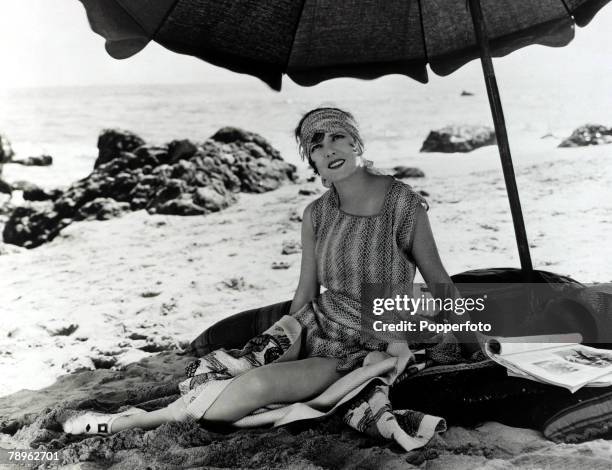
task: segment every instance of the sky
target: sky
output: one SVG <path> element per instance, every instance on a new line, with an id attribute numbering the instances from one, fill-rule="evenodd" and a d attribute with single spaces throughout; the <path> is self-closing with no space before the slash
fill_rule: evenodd
<path id="1" fill-rule="evenodd" d="M 0 90 L 24 87 L 88 85 L 231 82 L 254 81 L 258 79 L 229 72 L 194 58 L 173 53 L 154 43 L 130 59 L 118 61 L 107 55 L 104 49 L 104 40 L 90 30 L 83 7 L 78 0 L 0 0 L 2 11 L 0 18 L 0 55 L 1 61 Z M 559 49 L 531 46 L 496 61 L 496 67 L 509 79 L 515 76 L 521 79 L 542 73 L 582 73 L 591 70 L 608 75 L 612 74 L 612 4 L 608 4 L 585 29 L 578 28 L 575 40 L 567 47 Z M 480 73 L 478 65 L 473 63 L 466 67 L 465 73 Z"/>

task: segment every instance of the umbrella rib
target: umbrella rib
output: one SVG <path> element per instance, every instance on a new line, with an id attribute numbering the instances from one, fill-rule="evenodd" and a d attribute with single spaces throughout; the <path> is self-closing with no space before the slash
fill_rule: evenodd
<path id="1" fill-rule="evenodd" d="M 427 63 L 429 63 L 429 59 L 425 37 L 425 30 L 424 25 L 423 12 L 421 0 L 417 0 L 419 9 L 419 14 L 421 29 L 421 33 L 426 62 Z"/>
<path id="2" fill-rule="evenodd" d="M 294 46 L 296 38 L 299 25 L 301 21 L 304 10 L 305 4 L 307 0 L 303 0 L 302 3 L 299 14 L 296 20 L 295 27 L 292 39 L 284 69 L 284 73 L 287 73 L 289 66 L 289 64 Z"/>
<path id="3" fill-rule="evenodd" d="M 574 18 L 570 9 L 567 4 L 565 0 L 560 0 L 566 10 L 566 11 L 568 15 L 572 20 L 574 23 Z"/>
<path id="4" fill-rule="evenodd" d="M 153 39 L 157 34 L 165 22 L 172 12 L 176 7 L 178 0 L 175 0 L 171 8 L 170 7 L 164 16 L 157 26 L 155 30 L 151 32 L 149 39 Z M 124 6 L 122 0 L 120 0 L 115 3 L 137 24 L 145 33 L 149 34 L 149 33 L 145 27 L 132 13 L 129 9 Z"/>

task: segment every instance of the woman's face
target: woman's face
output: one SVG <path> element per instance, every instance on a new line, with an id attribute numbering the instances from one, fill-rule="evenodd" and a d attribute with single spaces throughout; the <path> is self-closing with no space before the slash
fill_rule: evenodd
<path id="1" fill-rule="evenodd" d="M 310 144 L 309 151 L 311 159 L 316 166 L 318 171 L 322 178 L 326 179 L 330 182 L 338 181 L 350 175 L 359 167 L 363 165 L 362 159 L 357 153 L 355 149 L 355 143 L 352 137 L 344 130 L 340 128 L 323 134 L 322 138 L 314 140 Z"/>

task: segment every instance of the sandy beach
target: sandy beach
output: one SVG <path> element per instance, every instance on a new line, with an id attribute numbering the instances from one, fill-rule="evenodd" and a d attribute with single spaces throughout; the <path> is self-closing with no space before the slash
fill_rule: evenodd
<path id="1" fill-rule="evenodd" d="M 5 244 L 0 249 L 0 304 L 4 313 L 0 349 L 1 394 L 14 405 L 3 419 L 18 416 L 53 404 L 53 400 L 95 395 L 105 374 L 128 370 L 143 359 L 153 370 L 169 360 L 174 378 L 181 378 L 180 357 L 176 355 L 200 332 L 218 320 L 242 310 L 290 299 L 298 281 L 300 253 L 282 255 L 283 244 L 299 242 L 300 217 L 305 206 L 325 190 L 318 182 L 305 182 L 310 173 L 302 167 L 300 180 L 264 194 L 240 194 L 237 204 L 214 214 L 188 217 L 149 214 L 142 209 L 108 221 L 75 221 L 51 242 L 31 251 Z M 548 139 L 537 143 L 548 151 L 534 152 L 518 166 L 517 172 L 535 268 L 566 274 L 582 282 L 612 282 L 612 246 L 604 241 L 612 239 L 612 208 L 602 199 L 612 185 L 609 146 L 557 150 Z M 451 274 L 475 268 L 517 266 L 516 249 L 502 176 L 490 147 L 466 156 L 436 154 L 418 158 L 418 166 L 426 172 L 426 178 L 405 179 L 415 190 L 427 191 L 432 225 L 444 264 Z M 477 429 L 452 428 L 431 446 L 426 468 L 604 468 L 612 457 L 611 442 L 600 440 L 577 445 L 553 444 L 536 432 L 489 423 Z M 353 434 L 332 449 L 347 468 L 360 464 L 374 468 L 406 465 L 406 457 L 386 443 L 353 453 L 362 444 Z M 26 427 L 13 436 L 2 434 L 6 446 L 31 444 L 32 428 Z M 288 437 L 281 431 L 266 431 L 290 445 L 304 446 L 308 436 Z M 306 458 L 301 468 L 331 468 L 337 465 Z M 260 467 L 246 449 L 243 458 L 233 465 Z M 337 423 L 331 432 L 345 436 L 349 431 Z M 22 389 L 36 390 L 52 386 L 43 396 Z M 240 432 L 232 440 L 258 436 Z M 314 436 L 330 431 L 311 430 Z M 451 165 L 455 159 L 462 159 L 462 165 Z M 389 164 L 407 164 L 400 159 Z"/>
<path id="2" fill-rule="evenodd" d="M 425 176 L 402 179 L 427 199 L 429 219 L 442 262 L 450 275 L 476 269 L 521 267 L 491 112 L 497 108 L 497 135 L 503 144 L 499 108 L 488 100 L 492 79 L 472 53 L 472 24 L 462 24 L 463 2 L 390 2 L 373 15 L 373 2 L 336 4 L 332 2 L 225 3 L 164 0 L 158 4 L 172 7 L 149 33 L 157 3 L 148 2 L 143 23 L 129 1 L 94 2 L 83 0 L 6 0 L 0 20 L 0 50 L 4 73 L 0 75 L 0 450 L 0 469 L 5 467 L 8 450 L 43 450 L 58 456 L 55 462 L 36 462 L 28 468 L 180 470 L 184 468 L 323 469 L 531 470 L 612 469 L 612 388 L 585 387 L 572 395 L 565 389 L 508 377 L 504 368 L 489 361 L 429 368 L 399 381 L 389 392 L 394 407 L 435 414 L 423 404 L 446 404 L 448 428 L 422 448 L 407 453 L 396 443 L 356 431 L 343 422 L 344 409 L 328 418 L 278 427 L 235 430 L 214 423 L 172 422 L 147 431 L 137 428 L 106 436 L 64 434 L 62 423 L 84 409 L 114 413 L 135 405 L 150 412 L 177 400 L 186 365 L 195 359 L 190 344 L 205 329 L 235 313 L 292 299 L 299 280 L 301 219 L 306 206 L 327 191 L 298 154 L 293 129 L 305 112 L 320 106 L 340 107 L 354 114 L 367 156 L 386 175 L 399 165 L 420 169 Z M 567 2 L 482 3 L 489 29 L 505 14 L 492 43 L 495 69 L 533 268 L 566 276 L 612 295 L 612 60 L 612 8 L 597 0 Z M 422 152 L 431 132 L 452 127 L 481 130 L 485 136 L 469 153 Z M 377 79 L 333 78 L 309 87 L 296 84 L 340 67 L 351 76 L 363 66 L 388 71 Z M 225 15 L 250 9 L 265 18 L 292 8 L 298 18 L 313 23 L 261 25 L 248 15 L 227 19 Z M 286 73 L 277 92 L 241 65 L 242 57 L 258 67 Z M 541 430 L 579 400 L 587 401 L 549 441 Z M 216 40 L 234 39 L 235 26 L 240 49 L 216 49 Z M 34 202 L 23 199 L 28 186 L 51 200 Z M 87 6 L 100 8 L 100 25 L 88 22 Z M 194 13 L 174 18 L 178 5 L 196 5 Z M 458 9 L 448 17 L 423 15 L 451 7 Z M 326 62 L 326 54 L 347 43 L 349 47 Z M 104 23 L 116 14 L 121 18 L 119 30 Z M 559 148 L 571 134 L 581 146 Z M 471 61 L 450 73 L 463 56 Z M 202 41 L 197 50 L 186 48 L 196 38 Z M 149 44 L 134 56 L 131 46 Z M 53 164 L 25 166 L 46 159 Z"/>

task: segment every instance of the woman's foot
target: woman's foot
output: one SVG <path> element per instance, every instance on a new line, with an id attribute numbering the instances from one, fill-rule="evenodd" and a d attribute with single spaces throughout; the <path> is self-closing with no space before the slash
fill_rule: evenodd
<path id="1" fill-rule="evenodd" d="M 112 427 L 113 422 L 118 418 L 146 412 L 145 410 L 135 408 L 131 408 L 123 412 L 113 414 L 109 414 L 94 412 L 88 412 L 69 418 L 63 425 L 64 432 L 75 435 L 82 434 L 110 434 L 113 432 Z"/>

